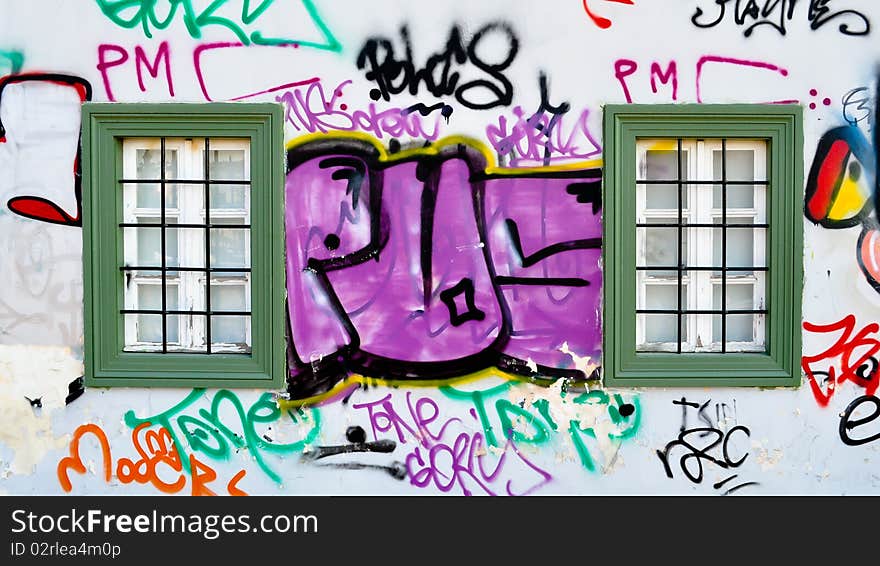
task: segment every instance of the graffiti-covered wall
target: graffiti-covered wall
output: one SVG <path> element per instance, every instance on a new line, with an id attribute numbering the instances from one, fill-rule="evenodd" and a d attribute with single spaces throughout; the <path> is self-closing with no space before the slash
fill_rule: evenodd
<path id="1" fill-rule="evenodd" d="M 880 4 L 867 0 L 578 0 L 528 1 L 170 0 L 0 0 L 0 423 L 0 493 L 250 494 L 437 494 L 474 495 L 696 493 L 700 494 L 871 493 L 880 488 L 880 232 L 876 187 Z M 84 386 L 81 107 L 86 102 L 273 102 L 283 107 L 286 160 L 283 242 L 286 256 L 287 387 L 277 390 Z M 799 387 L 612 388 L 603 383 L 603 106 L 630 103 L 799 103 L 804 112 L 803 179 L 804 264 L 802 381 Z"/>

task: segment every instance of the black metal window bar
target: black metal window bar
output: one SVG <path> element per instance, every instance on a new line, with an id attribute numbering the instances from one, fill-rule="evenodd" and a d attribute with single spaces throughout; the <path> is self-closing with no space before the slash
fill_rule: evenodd
<path id="1" fill-rule="evenodd" d="M 768 309 L 751 309 L 733 310 L 727 309 L 727 273 L 737 271 L 768 271 L 767 266 L 727 266 L 727 229 L 732 226 L 736 229 L 757 228 L 770 229 L 769 223 L 757 223 L 727 224 L 727 187 L 733 185 L 762 185 L 769 188 L 769 180 L 736 181 L 727 179 L 727 139 L 721 139 L 721 180 L 684 180 L 682 166 L 682 138 L 676 138 L 677 164 L 677 178 L 666 180 L 637 179 L 635 183 L 646 185 L 666 185 L 675 184 L 677 188 L 677 201 L 678 219 L 677 223 L 636 223 L 636 228 L 677 228 L 677 248 L 678 266 L 636 266 L 637 271 L 675 271 L 677 275 L 677 306 L 675 310 L 659 309 L 637 309 L 635 314 L 652 314 L 676 315 L 677 354 L 682 354 L 682 316 L 692 314 L 721 315 L 721 353 L 727 353 L 727 316 L 750 314 L 767 315 Z M 687 271 L 720 271 L 722 279 L 721 286 L 721 309 L 687 309 L 682 307 L 682 298 L 683 275 Z M 716 186 L 721 185 L 722 211 L 721 224 L 709 223 L 684 223 L 682 196 L 684 185 Z M 720 228 L 722 236 L 721 254 L 722 266 L 688 266 L 683 255 L 683 231 L 687 228 Z"/>
<path id="2" fill-rule="evenodd" d="M 211 267 L 210 261 L 211 253 L 210 229 L 214 228 L 231 229 L 250 229 L 251 224 L 212 224 L 210 213 L 210 185 L 250 185 L 250 180 L 211 180 L 210 175 L 210 139 L 205 137 L 204 156 L 204 179 L 166 179 L 166 137 L 161 137 L 160 142 L 160 177 L 159 182 L 160 204 L 160 223 L 119 223 L 119 228 L 157 228 L 161 230 L 160 246 L 161 266 L 152 266 L 124 265 L 120 267 L 121 272 L 149 271 L 161 273 L 161 310 L 149 309 L 121 309 L 120 314 L 149 314 L 162 316 L 162 353 L 168 353 L 168 341 L 167 316 L 174 315 L 206 316 L 206 354 L 212 354 L 211 319 L 216 316 L 250 316 L 252 311 L 212 311 L 211 306 L 211 274 L 220 272 L 227 273 L 249 273 L 252 269 L 245 267 Z M 166 228 L 199 228 L 204 230 L 205 255 L 203 268 L 179 266 L 167 267 L 166 262 Z M 205 272 L 205 310 L 168 310 L 166 297 L 167 275 L 169 271 Z M 166 218 L 166 185 L 204 185 L 204 223 L 167 223 Z M 141 184 L 147 181 L 156 182 L 152 179 L 124 179 L 118 179 L 121 186 L 128 184 Z M 174 353 L 203 353 L 183 350 Z"/>

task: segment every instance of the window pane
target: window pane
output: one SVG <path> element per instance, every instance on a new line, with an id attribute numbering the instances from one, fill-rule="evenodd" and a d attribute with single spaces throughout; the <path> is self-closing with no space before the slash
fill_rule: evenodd
<path id="1" fill-rule="evenodd" d="M 213 149 L 214 140 L 209 140 L 209 145 L 211 148 L 209 151 L 209 178 L 213 180 L 247 180 L 249 177 L 246 171 L 246 149 Z"/>
<path id="2" fill-rule="evenodd" d="M 674 268 L 680 264 L 679 257 L 679 227 L 659 227 L 655 228 L 641 227 L 637 229 L 639 233 L 638 241 L 641 242 L 643 248 L 639 254 L 644 256 L 644 266 L 651 267 L 672 267 L 674 270 L 650 270 L 645 273 L 650 276 L 668 276 L 678 274 Z M 681 233 L 682 258 L 686 258 L 688 253 L 688 230 L 682 228 Z M 646 224 L 674 224 L 678 222 L 678 218 L 648 218 Z"/>
<path id="3" fill-rule="evenodd" d="M 166 266 L 173 267 L 204 268 L 205 246 L 205 228 L 185 228 L 165 227 L 166 243 Z"/>
<path id="4" fill-rule="evenodd" d="M 134 206 L 139 209 L 156 209 L 157 213 L 161 207 L 161 202 L 160 183 L 126 183 L 132 195 L 126 194 L 125 200 L 134 199 Z M 176 209 L 178 206 L 178 192 L 175 184 L 165 184 L 165 203 L 166 209 Z M 127 201 L 124 206 L 128 204 Z"/>
<path id="5" fill-rule="evenodd" d="M 229 311 L 247 311 L 247 292 L 245 284 L 220 284 L 212 283 L 211 288 L 211 309 L 216 312 Z"/>
<path id="6" fill-rule="evenodd" d="M 157 310 L 162 311 L 161 288 L 161 283 L 157 284 L 142 284 L 137 284 L 138 305 L 137 309 Z M 166 310 L 178 310 L 178 290 L 177 286 L 166 282 Z"/>
<path id="7" fill-rule="evenodd" d="M 650 149 L 646 151 L 644 169 L 642 179 L 651 180 L 678 181 L 679 176 L 678 152 L 674 149 Z M 651 209 L 677 209 L 679 205 L 677 192 L 679 188 L 678 183 L 646 184 L 646 208 Z M 688 176 L 688 151 L 682 150 L 681 166 L 682 180 L 686 180 Z M 687 192 L 682 185 L 681 196 L 681 208 L 688 208 Z"/>
<path id="8" fill-rule="evenodd" d="M 759 302 L 755 300 L 755 285 L 752 283 L 727 283 L 726 300 L 726 310 L 754 310 Z M 715 284 L 713 294 L 714 309 L 722 309 L 721 292 L 721 284 Z"/>
<path id="9" fill-rule="evenodd" d="M 144 275 L 132 274 L 130 283 L 126 288 L 125 304 L 127 309 L 148 310 L 155 310 L 158 314 L 141 314 L 125 315 L 134 321 L 134 333 L 126 333 L 125 349 L 131 350 L 138 343 L 152 343 L 161 347 L 162 339 L 162 292 L 161 277 L 157 276 L 144 277 Z M 178 308 L 179 287 L 173 283 L 166 283 L 166 310 L 170 311 Z M 169 326 L 167 330 L 167 339 L 169 343 L 179 341 L 177 327 Z"/>
<path id="10" fill-rule="evenodd" d="M 247 250 L 248 230 L 239 228 L 211 228 L 210 264 L 212 268 L 220 267 L 241 268 L 250 267 Z M 229 224 L 238 225 L 242 223 L 244 219 L 228 218 L 212 219 L 212 224 Z"/>
<path id="11" fill-rule="evenodd" d="M 237 210 L 242 210 L 246 208 L 246 203 L 247 193 L 250 187 L 247 185 L 236 185 L 210 184 L 209 200 L 212 214 L 213 217 L 214 210 L 226 210 L 230 209 Z"/>
<path id="12" fill-rule="evenodd" d="M 749 314 L 745 315 L 727 315 L 727 351 L 733 352 L 738 351 L 764 351 L 766 348 L 763 329 L 764 325 L 765 315 L 761 314 Z"/>
<path id="13" fill-rule="evenodd" d="M 727 351 L 743 351 L 743 348 L 730 348 L 731 343 L 747 342 L 756 344 L 745 349 L 745 351 L 763 350 L 763 335 L 759 325 L 763 320 L 764 315 L 748 313 L 750 314 L 726 314 L 726 338 L 728 346 Z M 763 298 L 756 296 L 757 285 L 753 283 L 745 283 L 737 282 L 727 284 L 727 295 L 726 299 L 728 311 L 745 310 L 757 310 L 763 308 Z M 713 308 L 721 309 L 722 302 L 720 282 L 713 285 Z M 713 334 L 716 340 L 720 340 L 722 332 L 720 319 L 713 324 Z"/>
<path id="14" fill-rule="evenodd" d="M 250 352 L 249 316 L 216 315 L 211 318 L 211 330 L 212 350 L 218 345 L 226 345 L 233 346 L 227 350 L 239 352 Z M 225 348 L 217 348 L 218 351 L 223 351 Z"/>
<path id="15" fill-rule="evenodd" d="M 751 185 L 727 185 L 727 206 L 728 210 L 736 208 L 752 209 L 756 207 L 755 198 L 756 190 L 760 190 L 759 187 Z M 724 203 L 721 185 L 715 185 L 713 188 L 713 208 L 721 209 Z"/>
<path id="16" fill-rule="evenodd" d="M 764 315 L 760 314 L 729 314 L 727 317 L 727 349 L 732 352 L 741 351 L 760 351 L 764 349 L 764 338 L 763 333 L 756 336 L 758 329 L 758 325 L 764 320 Z"/>
<path id="17" fill-rule="evenodd" d="M 143 267 L 162 267 L 162 228 L 157 227 L 127 227 L 123 229 L 124 237 L 124 246 L 125 264 L 130 265 L 135 265 Z M 166 229 L 166 257 L 176 257 L 178 244 L 175 233 L 169 233 Z M 139 217 L 135 220 L 140 224 L 148 224 L 155 219 Z"/>
<path id="18" fill-rule="evenodd" d="M 674 311 L 671 315 L 659 314 L 649 314 L 639 315 L 639 326 L 644 329 L 645 343 L 677 343 L 676 325 L 678 304 L 676 297 L 678 286 L 676 282 L 669 284 L 644 284 L 644 305 L 639 308 L 651 310 L 663 310 Z M 683 316 L 681 334 L 683 342 L 687 340 L 686 326 L 687 322 L 687 316 Z M 687 307 L 687 286 L 682 285 L 682 309 Z"/>
<path id="19" fill-rule="evenodd" d="M 161 179 L 161 150 L 158 148 L 159 140 L 156 140 L 157 149 L 135 149 L 135 173 L 134 178 L 139 179 Z M 177 178 L 178 164 L 178 155 L 176 149 L 171 149 L 166 147 L 165 158 L 165 179 L 173 179 Z"/>
<path id="20" fill-rule="evenodd" d="M 729 226 L 755 223 L 753 218 L 731 217 L 727 219 L 728 225 L 726 239 L 726 267 L 743 267 L 748 269 L 729 271 L 727 275 L 740 275 L 754 272 L 750 267 L 765 267 L 761 261 L 756 264 L 755 253 L 756 238 L 759 245 L 763 245 L 766 228 L 737 228 Z M 722 267 L 722 248 L 725 243 L 722 237 L 722 228 L 712 229 L 713 249 L 713 266 Z M 714 218 L 714 224 L 721 224 L 721 218 Z M 715 273 L 720 276 L 720 271 Z"/>
<path id="21" fill-rule="evenodd" d="M 126 329 L 124 351 L 134 352 L 139 351 L 161 351 L 162 347 L 162 314 L 124 314 L 124 320 Z"/>
<path id="22" fill-rule="evenodd" d="M 756 180 L 756 157 L 755 150 L 747 149 L 732 149 L 728 148 L 726 152 L 727 156 L 726 165 L 726 176 L 728 181 L 752 181 Z"/>

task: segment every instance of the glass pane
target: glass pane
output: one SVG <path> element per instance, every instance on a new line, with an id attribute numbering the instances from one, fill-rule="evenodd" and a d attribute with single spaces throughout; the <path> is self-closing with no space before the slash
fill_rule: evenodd
<path id="1" fill-rule="evenodd" d="M 247 290 L 245 284 L 220 284 L 212 283 L 211 288 L 211 308 L 213 312 L 232 311 L 247 311 Z"/>
<path id="2" fill-rule="evenodd" d="M 678 184 L 667 184 L 651 184 L 643 185 L 646 192 L 646 208 L 650 210 L 677 210 L 679 205 L 676 195 L 678 188 Z M 686 185 L 682 185 L 680 189 L 681 195 L 681 205 L 682 209 L 688 209 L 688 191 Z"/>
<path id="3" fill-rule="evenodd" d="M 738 208 L 750 209 L 755 208 L 756 204 L 755 194 L 763 192 L 763 186 L 743 185 L 727 185 L 727 201 L 726 203 L 728 211 Z M 713 208 L 721 209 L 724 204 L 721 185 L 713 185 Z"/>
<path id="4" fill-rule="evenodd" d="M 755 332 L 763 332 L 757 325 L 763 322 L 765 315 L 755 314 L 728 314 L 726 318 L 726 337 L 728 345 L 732 342 L 755 342 Z M 755 296 L 756 288 L 755 283 L 727 283 L 727 311 L 746 310 L 755 310 L 763 307 L 763 299 Z M 720 309 L 722 301 L 720 284 L 715 284 L 713 291 L 713 308 Z M 720 320 L 714 322 L 713 333 L 718 341 L 721 336 L 721 325 Z M 759 341 L 763 349 L 763 337 L 761 336 Z M 747 348 L 751 350 L 756 348 Z"/>
<path id="5" fill-rule="evenodd" d="M 157 213 L 161 207 L 160 183 L 126 183 L 125 206 L 127 209 L 132 198 L 134 200 L 133 205 L 139 209 L 156 209 Z M 175 184 L 166 184 L 165 189 L 166 209 L 176 209 L 178 206 L 178 192 Z"/>
<path id="6" fill-rule="evenodd" d="M 161 270 L 125 270 L 123 279 L 124 297 L 124 308 L 129 310 L 134 309 L 154 309 L 159 310 L 161 307 Z M 141 290 L 142 287 L 146 287 L 155 288 L 154 295 L 149 295 L 150 289 Z M 143 306 L 145 300 L 148 306 Z M 143 296 L 142 293 L 148 293 Z"/>
<path id="7" fill-rule="evenodd" d="M 728 315 L 727 322 L 726 336 L 728 342 L 749 342 L 753 341 L 754 332 L 753 329 L 755 315 L 748 314 L 742 315 Z"/>
<path id="8" fill-rule="evenodd" d="M 137 324 L 137 338 L 138 342 L 149 342 L 162 344 L 162 315 L 151 315 L 139 314 Z M 169 340 L 172 338 L 169 335 Z"/>
<path id="9" fill-rule="evenodd" d="M 740 282 L 727 284 L 727 288 L 726 297 L 722 297 L 721 290 L 722 286 L 720 282 L 713 283 L 713 310 L 722 310 L 722 298 L 726 298 L 726 310 L 755 310 L 758 303 L 755 299 L 755 285 L 752 283 L 744 283 Z"/>
<path id="10" fill-rule="evenodd" d="M 124 321 L 126 330 L 125 337 L 124 351 L 161 351 L 162 345 L 162 314 L 124 314 Z"/>
<path id="11" fill-rule="evenodd" d="M 678 287 L 677 283 L 661 284 L 659 283 L 645 284 L 645 304 L 640 308 L 655 310 L 668 310 L 674 312 L 678 310 L 678 303 L 676 299 L 676 291 Z M 682 285 L 681 300 L 682 309 L 686 309 L 687 305 L 687 285 Z"/>
<path id="12" fill-rule="evenodd" d="M 209 144 L 212 148 L 209 151 L 209 173 L 208 178 L 214 180 L 247 180 L 248 176 L 246 170 L 246 149 L 213 149 L 212 140 L 209 140 Z"/>
<path id="13" fill-rule="evenodd" d="M 161 179 L 161 150 L 157 148 L 155 149 L 135 149 L 135 179 Z M 165 179 L 177 179 L 178 163 L 177 149 L 171 149 L 166 147 L 165 156 Z M 159 142 L 157 138 L 156 142 L 157 146 Z"/>
<path id="14" fill-rule="evenodd" d="M 248 234 L 249 230 L 238 228 L 211 228 L 211 234 L 210 263 L 212 268 L 221 267 L 243 268 L 250 267 L 247 251 Z M 239 224 L 243 221 L 239 219 L 222 218 L 224 219 L 212 219 L 212 224 Z"/>
<path id="15" fill-rule="evenodd" d="M 752 181 L 756 180 L 755 169 L 756 171 L 756 155 L 754 150 L 748 149 L 727 149 L 726 170 L 727 181 Z"/>
<path id="16" fill-rule="evenodd" d="M 640 233 L 640 239 L 644 247 L 643 251 L 645 260 L 644 266 L 651 267 L 670 267 L 674 268 L 679 265 L 678 245 L 679 227 L 664 227 L 652 228 L 642 227 L 637 229 Z M 677 224 L 678 218 L 648 218 L 646 224 Z M 687 230 L 683 229 L 681 233 L 682 258 L 686 258 L 688 252 L 687 247 L 688 243 Z M 650 276 L 669 276 L 677 274 L 677 270 L 652 270 L 645 273 Z"/>
<path id="17" fill-rule="evenodd" d="M 167 227 L 165 231 L 166 235 L 166 266 L 173 267 L 204 268 L 205 246 L 205 228 L 179 228 Z"/>
<path id="18" fill-rule="evenodd" d="M 143 267 L 162 267 L 162 227 L 155 227 L 127 227 L 123 229 L 125 250 L 124 248 L 125 264 L 130 265 L 135 265 Z M 172 257 L 176 259 L 178 244 L 175 233 L 166 229 L 166 257 Z M 149 224 L 154 218 L 137 217 L 138 224 Z"/>
<path id="19" fill-rule="evenodd" d="M 678 304 L 676 297 L 678 284 L 647 284 L 644 290 L 645 299 L 643 308 L 653 310 L 668 310 L 674 313 L 670 315 L 659 314 L 645 315 L 640 315 L 640 323 L 644 325 L 645 343 L 677 343 L 676 325 Z M 687 322 L 687 316 L 683 316 L 681 334 L 683 342 L 687 340 L 686 326 Z M 687 286 L 682 285 L 682 309 L 687 307 Z"/>
<path id="20" fill-rule="evenodd" d="M 727 317 L 727 336 L 728 350 L 733 351 L 751 351 L 764 349 L 763 323 L 765 314 L 729 314 Z M 740 348 L 731 348 L 729 344 L 739 342 Z M 746 346 L 743 342 L 747 343 L 752 342 L 752 346 Z"/>
<path id="21" fill-rule="evenodd" d="M 766 229 L 762 228 L 733 228 L 729 225 L 754 224 L 753 218 L 740 218 L 727 218 L 728 225 L 726 239 L 726 267 L 741 267 L 747 269 L 728 271 L 728 275 L 739 275 L 753 273 L 752 267 L 764 267 L 764 265 L 755 265 L 755 240 L 758 239 L 759 243 L 763 243 L 764 236 Z M 713 229 L 713 266 L 722 267 L 722 248 L 725 243 L 722 237 L 722 228 Z M 716 218 L 713 223 L 721 225 L 721 219 Z M 720 276 L 720 271 L 715 273 Z"/>
<path id="22" fill-rule="evenodd" d="M 250 352 L 249 316 L 236 316 L 228 315 L 215 316 L 211 317 L 211 332 L 212 350 L 215 349 L 215 345 L 228 345 L 232 348 L 216 348 L 219 351 Z"/>
<path id="23" fill-rule="evenodd" d="M 763 329 L 765 320 L 765 315 L 761 314 L 747 315 L 727 315 L 727 350 L 732 352 L 739 351 L 763 351 L 766 349 L 764 333 Z"/>
<path id="24" fill-rule="evenodd" d="M 676 181 L 679 177 L 678 151 L 674 149 L 648 149 L 645 155 L 644 180 L 653 180 Z M 677 192 L 679 187 L 677 183 L 647 185 L 646 204 L 647 209 L 677 209 L 679 205 Z M 687 180 L 688 162 L 688 151 L 682 150 L 681 165 L 682 180 Z M 687 191 L 682 186 L 681 197 L 681 208 L 688 208 Z"/>
<path id="25" fill-rule="evenodd" d="M 645 329 L 645 342 L 641 344 L 637 345 L 637 351 L 677 351 L 677 337 L 675 329 L 677 317 L 677 314 L 639 314 L 637 318 L 639 327 Z M 686 340 L 686 316 L 683 316 L 681 330 L 682 340 Z"/>
<path id="26" fill-rule="evenodd" d="M 247 193 L 249 189 L 249 185 L 222 185 L 210 184 L 209 200 L 213 215 L 214 210 L 241 210 L 246 209 L 247 203 Z"/>
<path id="27" fill-rule="evenodd" d="M 161 284 L 145 284 L 141 283 L 136 285 L 138 298 L 137 307 L 140 311 L 144 309 L 162 311 L 161 288 Z M 168 284 L 166 281 L 166 310 L 178 310 L 178 289 L 176 284 Z"/>

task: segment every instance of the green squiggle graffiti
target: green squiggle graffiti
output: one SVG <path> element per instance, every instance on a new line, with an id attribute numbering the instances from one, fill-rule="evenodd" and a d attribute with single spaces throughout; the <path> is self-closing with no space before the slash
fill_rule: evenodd
<path id="1" fill-rule="evenodd" d="M 14 50 L 0 50 L 0 77 L 9 74 L 15 74 L 19 72 L 23 66 L 24 60 L 24 56 L 22 52 Z"/>
<path id="2" fill-rule="evenodd" d="M 309 415 L 300 409 L 300 418 L 311 421 L 313 426 L 302 440 L 286 444 L 266 441 L 256 432 L 255 425 L 259 423 L 269 423 L 277 421 L 282 415 L 270 393 L 266 392 L 246 411 L 240 400 L 233 392 L 224 389 L 217 392 L 212 401 L 210 410 L 202 409 L 198 411 L 200 419 L 190 415 L 181 415 L 174 419 L 191 449 L 200 452 L 213 459 L 228 460 L 233 450 L 246 449 L 252 454 L 258 465 L 274 482 L 281 483 L 281 477 L 266 464 L 261 451 L 282 454 L 298 452 L 317 438 L 321 427 L 320 412 L 312 407 Z M 137 418 L 131 409 L 124 414 L 124 422 L 132 429 L 145 422 L 167 428 L 185 470 L 190 473 L 189 459 L 183 451 L 176 428 L 172 426 L 172 418 L 187 408 L 204 394 L 204 389 L 194 389 L 187 397 L 166 411 L 149 417 Z M 237 434 L 222 422 L 218 412 L 225 401 L 234 409 L 239 420 L 244 436 Z M 286 412 L 296 422 L 297 416 L 291 411 Z"/>
<path id="3" fill-rule="evenodd" d="M 342 47 L 322 18 L 312 0 L 301 0 L 311 20 L 323 37 L 323 42 L 306 41 L 294 38 L 277 38 L 265 37 L 260 30 L 254 30 L 248 35 L 236 21 L 214 14 L 229 1 L 227 0 L 215 0 L 199 13 L 194 10 L 191 0 L 95 0 L 104 15 L 117 25 L 127 29 L 132 29 L 140 25 L 146 38 L 153 38 L 152 29 L 162 30 L 167 29 L 181 8 L 183 22 L 192 38 L 198 39 L 202 37 L 202 29 L 212 25 L 224 27 L 232 32 L 243 45 L 284 45 L 293 44 L 340 53 Z M 276 0 L 263 0 L 251 12 L 249 0 L 243 0 L 240 22 L 245 26 L 249 26 L 262 16 Z M 168 13 L 163 19 L 156 15 L 156 5 L 161 1 L 168 1 Z"/>

